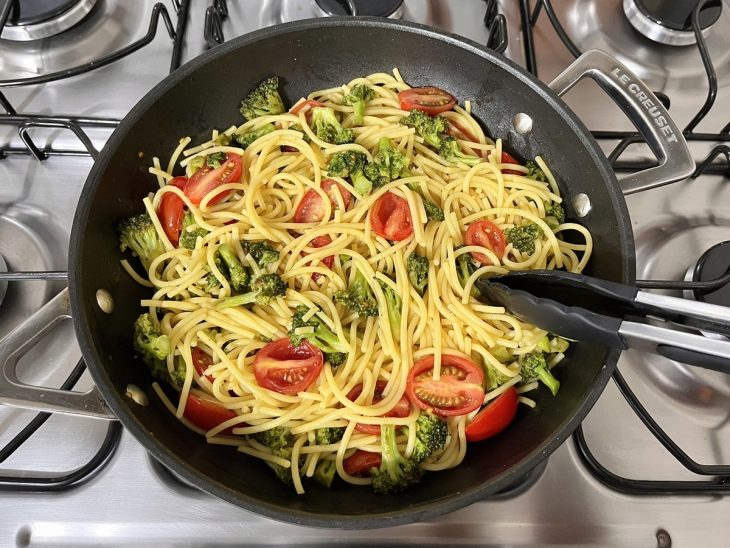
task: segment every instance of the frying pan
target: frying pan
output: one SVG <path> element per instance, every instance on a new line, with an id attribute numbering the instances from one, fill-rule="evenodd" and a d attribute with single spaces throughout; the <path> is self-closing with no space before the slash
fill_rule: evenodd
<path id="1" fill-rule="evenodd" d="M 499 491 L 534 468 L 564 441 L 585 416 L 607 384 L 620 353 L 595 344 L 575 343 L 558 372 L 562 387 L 556 398 L 543 389 L 535 393 L 536 410 L 522 409 L 512 426 L 496 438 L 470 446 L 463 463 L 454 469 L 426 475 L 420 484 L 398 496 L 377 496 L 371 490 L 337 482 L 329 490 L 312 483 L 301 497 L 279 482 L 264 463 L 227 447 L 209 445 L 175 419 L 153 393 L 147 369 L 135 358 L 131 342 L 133 322 L 148 291 L 132 281 L 119 265 L 120 255 L 115 225 L 120 219 L 142 211 L 142 198 L 157 186 L 147 170 L 154 155 L 166 159 L 183 135 L 202 142 L 213 128 L 224 128 L 240 121 L 238 108 L 241 96 L 273 72 L 282 78 L 284 100 L 289 104 L 310 91 L 339 84 L 357 76 L 398 68 L 411 85 L 433 85 L 446 89 L 462 101 L 470 98 L 474 114 L 493 138 L 502 137 L 505 149 L 523 161 L 541 154 L 559 181 L 569 218 L 577 220 L 593 232 L 595 247 L 587 273 L 599 278 L 626 283 L 633 282 L 635 256 L 629 217 L 622 194 L 686 177 L 694 166 L 679 129 L 650 91 L 622 65 L 601 52 L 587 52 L 548 87 L 506 59 L 470 41 L 419 25 L 373 18 L 325 18 L 275 26 L 235 39 L 193 60 L 160 83 L 135 106 L 108 141 L 88 177 L 78 205 L 71 236 L 69 287 L 0 344 L 3 371 L 0 402 L 29 408 L 119 419 L 153 456 L 178 475 L 207 492 L 246 509 L 279 520 L 311 526 L 347 528 L 374 528 L 424 520 L 459 508 Z M 632 119 L 660 161 L 658 166 L 619 182 L 588 130 L 558 97 L 585 75 L 594 78 Z M 19 357 L 56 323 L 70 313 L 83 355 L 95 382 L 95 388 L 84 395 L 22 385 L 14 372 Z M 129 383 L 147 391 L 149 406 L 138 405 L 124 394 Z M 517 116 L 521 112 L 532 119 L 531 131 Z"/>

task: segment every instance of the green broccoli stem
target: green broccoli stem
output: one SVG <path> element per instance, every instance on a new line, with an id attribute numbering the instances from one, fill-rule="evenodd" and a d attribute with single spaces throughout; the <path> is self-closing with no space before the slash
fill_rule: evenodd
<path id="1" fill-rule="evenodd" d="M 362 195 L 365 195 L 371 192 L 373 186 L 371 181 L 361 171 L 352 174 L 353 187 L 354 187 L 356 191 Z"/>
<path id="2" fill-rule="evenodd" d="M 555 378 L 547 367 L 541 368 L 536 369 L 536 373 L 539 380 L 548 387 L 551 392 L 553 396 L 557 395 L 560 386 L 560 382 Z"/>
<path id="3" fill-rule="evenodd" d="M 220 310 L 234 307 L 247 305 L 256 302 L 256 292 L 251 291 L 247 293 L 233 296 L 222 300 L 216 305 L 216 309 Z"/>
<path id="4" fill-rule="evenodd" d="M 381 425 L 381 444 L 382 468 L 390 477 L 394 482 L 398 482 L 402 473 L 399 465 L 406 460 L 400 454 L 397 447 L 396 434 L 396 430 L 394 425 Z"/>
<path id="5" fill-rule="evenodd" d="M 364 123 L 364 117 L 365 101 L 363 100 L 357 100 L 353 105 L 354 124 L 360 126 Z"/>
<path id="6" fill-rule="evenodd" d="M 317 482 L 330 489 L 336 474 L 336 464 L 334 460 L 320 460 L 315 469 L 313 477 Z"/>
<path id="7" fill-rule="evenodd" d="M 384 282 L 380 282 L 386 301 L 389 323 L 392 335 L 397 342 L 400 338 L 401 320 L 401 313 L 402 301 L 392 288 Z"/>

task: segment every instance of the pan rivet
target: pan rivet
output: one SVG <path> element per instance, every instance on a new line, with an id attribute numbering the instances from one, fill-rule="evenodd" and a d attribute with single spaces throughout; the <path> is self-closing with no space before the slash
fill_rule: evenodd
<path id="1" fill-rule="evenodd" d="M 532 130 L 533 122 L 532 118 L 528 115 L 524 113 L 517 113 L 512 119 L 512 124 L 518 134 L 529 134 Z"/>
<path id="2" fill-rule="evenodd" d="M 143 392 L 141 388 L 133 384 L 128 384 L 126 388 L 125 395 L 141 406 L 145 407 L 149 405 L 149 401 L 147 395 Z"/>
<path id="3" fill-rule="evenodd" d="M 573 198 L 572 203 L 578 217 L 585 217 L 592 210 L 592 205 L 588 196 L 583 193 L 579 193 Z"/>
<path id="4" fill-rule="evenodd" d="M 107 290 L 103 289 L 99 289 L 96 293 L 96 297 L 97 303 L 99 307 L 103 312 L 107 314 L 111 314 L 114 308 L 114 304 L 113 299 L 111 295 Z"/>

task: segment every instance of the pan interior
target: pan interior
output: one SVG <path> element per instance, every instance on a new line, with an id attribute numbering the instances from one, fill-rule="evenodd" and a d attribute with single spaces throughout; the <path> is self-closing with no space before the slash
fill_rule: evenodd
<path id="1" fill-rule="evenodd" d="M 212 128 L 223 129 L 242 122 L 237 109 L 242 96 L 262 79 L 276 73 L 281 79 L 285 101 L 289 104 L 313 90 L 338 85 L 358 76 L 398 69 L 410 85 L 434 85 L 448 90 L 462 101 L 471 100 L 473 112 L 492 136 L 503 138 L 505 149 L 524 160 L 541 154 L 560 183 L 569 218 L 576 218 L 569 199 L 581 191 L 590 197 L 594 209 L 580 221 L 592 231 L 596 248 L 587 273 L 607 280 L 626 281 L 633 269 L 633 249 L 624 205 L 607 164 L 579 122 L 542 85 L 531 83 L 521 70 L 483 50 L 411 24 L 371 20 L 357 21 L 334 20 L 293 23 L 237 39 L 181 69 L 149 94 L 125 120 L 105 148 L 87 182 L 75 221 L 72 249 L 74 313 L 82 349 L 96 381 L 119 418 L 156 457 L 195 484 L 234 503 L 273 517 L 304 524 L 347 527 L 375 527 L 419 519 L 458 508 L 494 491 L 537 463 L 559 444 L 585 414 L 606 383 L 616 357 L 602 348 L 578 343 L 557 372 L 562 384 L 559 395 L 553 398 L 545 389 L 534 393 L 537 409 L 522 408 L 513 426 L 497 438 L 470 446 L 463 464 L 452 470 L 427 474 L 420 485 L 399 496 L 385 497 L 338 482 L 329 491 L 310 481 L 305 495 L 299 496 L 279 483 L 263 462 L 240 454 L 230 447 L 210 446 L 170 415 L 152 391 L 144 366 L 134 358 L 131 345 L 132 325 L 149 290 L 136 285 L 121 268 L 115 225 L 120 219 L 142 211 L 142 198 L 157 187 L 155 179 L 146 171 L 154 155 L 164 164 L 182 136 L 191 136 L 194 144 L 207 138 Z M 129 382 L 147 389 L 151 406 L 137 407 L 123 396 Z M 117 306 L 111 316 L 96 309 L 94 295 L 99 287 L 110 290 Z M 533 118 L 533 131 L 526 135 L 517 134 L 511 126 L 514 114 L 522 112 Z"/>

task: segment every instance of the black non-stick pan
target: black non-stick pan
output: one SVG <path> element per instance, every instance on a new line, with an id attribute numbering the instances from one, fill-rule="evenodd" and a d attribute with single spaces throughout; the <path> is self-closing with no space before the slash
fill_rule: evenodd
<path id="1" fill-rule="evenodd" d="M 311 484 L 302 497 L 280 483 L 262 461 L 238 453 L 230 447 L 212 446 L 173 418 L 150 389 L 151 378 L 134 356 L 131 342 L 133 322 L 148 291 L 134 283 L 122 269 L 115 225 L 119 219 L 141 211 L 142 198 L 157 186 L 147 170 L 153 156 L 167 158 L 182 136 L 191 136 L 194 142 L 208 138 L 211 128 L 225 128 L 240 121 L 238 108 L 241 97 L 266 76 L 279 74 L 288 105 L 312 90 L 334 86 L 359 76 L 398 68 L 411 85 L 433 85 L 446 89 L 462 101 L 471 99 L 473 111 L 491 137 L 503 139 L 505 149 L 523 161 L 541 154 L 559 181 L 569 217 L 585 225 L 593 233 L 595 248 L 587 273 L 602 279 L 631 283 L 634 275 L 634 248 L 628 214 L 622 193 L 673 181 L 690 174 L 694 166 L 680 132 L 648 88 L 620 64 L 601 52 L 587 52 L 548 87 L 504 58 L 472 42 L 416 24 L 369 18 L 331 18 L 302 21 L 264 29 L 231 41 L 193 60 L 165 79 L 139 102 L 110 138 L 93 167 L 80 198 L 71 238 L 69 287 L 0 346 L 5 373 L 0 388 L 0 402 L 34 408 L 116 418 L 163 464 L 196 486 L 241 507 L 273 518 L 305 525 L 348 528 L 380 527 L 423 520 L 461 507 L 495 493 L 537 465 L 565 440 L 593 405 L 609 379 L 620 352 L 591 344 L 575 344 L 558 372 L 562 387 L 557 397 L 539 390 L 536 410 L 521 409 L 515 423 L 500 436 L 470 446 L 463 464 L 454 469 L 426 475 L 420 484 L 398 496 L 377 496 L 367 489 L 336 482 L 330 490 Z M 659 167 L 633 175 L 620 183 L 586 128 L 558 96 L 585 75 L 594 78 L 634 121 L 658 157 Z M 70 311 L 81 349 L 97 387 L 85 395 L 22 386 L 12 372 L 18 356 L 51 324 Z M 129 383 L 146 390 L 150 404 L 142 407 L 124 394 Z"/>

